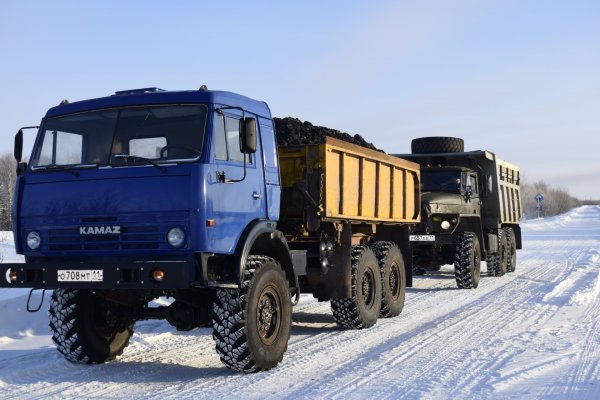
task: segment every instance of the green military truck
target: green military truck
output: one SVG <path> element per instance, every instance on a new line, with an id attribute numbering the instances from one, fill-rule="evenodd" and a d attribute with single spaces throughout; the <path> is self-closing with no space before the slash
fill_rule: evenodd
<path id="1" fill-rule="evenodd" d="M 419 163 L 421 168 L 421 222 L 410 237 L 412 244 L 414 273 L 423 273 L 427 270 L 438 270 L 442 265 L 454 264 L 456 281 L 459 288 L 477 288 L 480 278 L 480 262 L 486 260 L 489 276 L 501 276 L 508 272 L 514 272 L 516 265 L 516 250 L 522 248 L 521 231 L 519 225 L 522 214 L 520 188 L 520 173 L 518 167 L 498 158 L 492 151 L 464 151 L 464 139 L 449 137 L 425 137 L 412 140 L 411 153 L 396 156 Z"/>

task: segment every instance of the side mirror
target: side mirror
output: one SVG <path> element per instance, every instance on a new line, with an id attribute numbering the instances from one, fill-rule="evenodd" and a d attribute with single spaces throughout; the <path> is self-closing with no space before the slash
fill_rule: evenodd
<path id="1" fill-rule="evenodd" d="M 246 118 L 240 120 L 240 151 L 245 154 L 255 153 L 257 148 L 257 127 L 255 118 Z"/>
<path id="2" fill-rule="evenodd" d="M 21 176 L 26 170 L 28 165 L 27 162 L 21 162 L 17 164 L 16 172 L 17 176 Z"/>
<path id="3" fill-rule="evenodd" d="M 21 128 L 15 136 L 14 147 L 14 156 L 17 163 L 18 164 L 22 161 L 23 141 L 23 131 Z"/>

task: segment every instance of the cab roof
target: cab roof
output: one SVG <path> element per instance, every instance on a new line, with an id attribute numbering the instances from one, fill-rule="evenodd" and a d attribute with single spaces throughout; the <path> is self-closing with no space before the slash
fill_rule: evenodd
<path id="1" fill-rule="evenodd" d="M 79 101 L 70 103 L 64 101 L 59 105 L 49 109 L 46 114 L 46 118 L 54 117 L 62 115 L 94 110 L 118 107 L 145 105 L 178 104 L 214 104 L 222 106 L 229 106 L 240 107 L 249 112 L 267 118 L 271 118 L 270 110 L 266 102 L 255 100 L 232 92 L 222 91 L 197 90 L 183 91 L 166 91 L 155 88 L 144 88 L 117 92 L 110 96 Z"/>

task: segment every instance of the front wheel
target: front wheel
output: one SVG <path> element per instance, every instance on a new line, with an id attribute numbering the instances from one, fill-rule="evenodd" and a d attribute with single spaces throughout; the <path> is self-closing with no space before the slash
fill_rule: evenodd
<path id="1" fill-rule="evenodd" d="M 52 332 L 52 338 L 59 352 L 68 360 L 75 363 L 102 363 L 112 360 L 122 353 L 124 349 L 128 344 L 133 332 L 134 321 L 130 319 L 119 317 L 117 306 L 103 298 L 94 294 L 89 290 L 55 289 L 51 297 L 49 312 L 50 321 L 49 325 Z"/>
<path id="2" fill-rule="evenodd" d="M 481 256 L 479 240 L 475 234 L 471 232 L 465 232 L 460 235 L 459 243 L 457 246 L 455 262 L 455 276 L 458 288 L 477 288 L 480 278 L 480 272 Z"/>
<path id="3" fill-rule="evenodd" d="M 217 292 L 217 298 L 213 305 L 213 337 L 216 343 L 216 349 L 222 362 L 229 368 L 236 371 L 250 373 L 269 369 L 277 365 L 282 359 L 287 347 L 291 329 L 292 309 L 289 286 L 279 263 L 270 257 L 251 255 L 247 259 L 243 282 L 239 290 L 224 289 Z"/>

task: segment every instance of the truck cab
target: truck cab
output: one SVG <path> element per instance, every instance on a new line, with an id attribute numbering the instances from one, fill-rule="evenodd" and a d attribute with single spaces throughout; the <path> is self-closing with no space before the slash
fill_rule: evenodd
<path id="1" fill-rule="evenodd" d="M 413 238 L 426 240 L 435 237 L 435 243 L 455 243 L 454 233 L 465 231 L 477 231 L 480 224 L 480 180 L 476 171 L 461 167 L 423 167 L 421 171 L 421 223 L 416 226 Z M 423 273 L 427 268 L 437 270 L 441 265 L 454 263 L 454 252 L 450 251 L 432 252 L 421 257 L 417 256 L 414 261 L 417 266 L 415 273 Z"/>
<path id="2" fill-rule="evenodd" d="M 220 358 L 231 369 L 247 372 L 268 369 L 279 362 L 287 345 L 291 323 L 291 297 L 300 295 L 287 242 L 277 227 L 281 191 L 274 126 L 268 104 L 234 93 L 202 89 L 190 91 L 165 91 L 155 88 L 121 91 L 107 97 L 70 103 L 65 101 L 49 110 L 41 122 L 29 162 L 22 161 L 23 130 L 16 135 L 15 152 L 19 167 L 12 213 L 16 251 L 25 256 L 25 264 L 2 264 L 4 276 L 0 286 L 53 290 L 50 312 L 50 324 L 58 350 L 70 361 L 89 363 L 109 361 L 119 355 L 130 340 L 135 320 L 165 319 L 181 331 L 212 324 Z M 150 302 L 161 295 L 173 299 L 169 306 L 150 307 Z M 230 352 L 252 346 L 245 360 L 233 359 Z M 241 335 L 246 338 L 232 350 L 231 339 Z M 239 333 L 249 325 L 255 328 L 248 335 Z M 236 325 L 237 329 L 224 331 L 224 326 Z M 248 307 L 259 308 L 247 317 Z M 245 293 L 254 281 L 253 292 Z"/>
<path id="3" fill-rule="evenodd" d="M 42 122 L 30 161 L 18 180 L 13 212 L 16 252 L 25 255 L 28 265 L 15 283 L 24 285 L 38 282 L 53 285 L 66 278 L 74 286 L 89 286 L 86 280 L 70 279 L 78 265 L 104 263 L 120 265 L 119 271 L 102 270 L 102 284 L 108 287 L 151 288 L 201 286 L 214 286 L 237 283 L 236 268 L 218 269 L 210 268 L 211 258 L 234 254 L 243 232 L 259 221 L 277 221 L 279 210 L 280 189 L 273 126 L 268 105 L 232 93 L 204 91 L 175 92 L 147 89 L 143 91 L 124 91 L 107 98 L 62 104 L 49 110 Z M 240 120 L 253 120 L 258 137 L 255 152 L 245 154 L 240 149 Z M 37 267 L 51 263 L 71 264 L 70 274 L 58 275 Z M 150 278 L 148 271 L 162 266 L 163 275 L 160 281 Z"/>
<path id="4" fill-rule="evenodd" d="M 461 222 L 461 218 L 479 217 L 480 191 L 478 183 L 480 181 L 477 172 L 465 168 L 447 167 L 438 167 L 436 168 L 422 168 L 421 173 L 421 195 L 422 205 L 426 212 L 427 219 L 422 221 L 422 224 L 418 225 L 417 230 L 432 231 L 440 233 L 452 233 Z M 451 224 L 433 224 L 446 220 Z"/>

